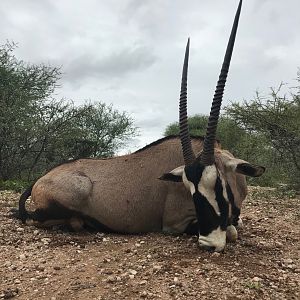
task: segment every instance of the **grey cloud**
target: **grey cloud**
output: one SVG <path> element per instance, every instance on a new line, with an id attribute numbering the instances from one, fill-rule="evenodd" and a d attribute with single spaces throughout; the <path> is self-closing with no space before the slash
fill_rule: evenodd
<path id="1" fill-rule="evenodd" d="M 59 95 L 73 99 L 77 103 L 82 99 L 102 100 L 113 104 L 115 108 L 131 112 L 137 124 L 141 129 L 140 146 L 161 136 L 166 125 L 177 120 L 180 77 L 186 37 L 191 36 L 191 50 L 189 74 L 189 113 L 208 113 L 234 14 L 238 0 L 183 1 L 179 0 L 66 0 L 62 1 L 46 0 L 0 0 L 0 44 L 4 43 L 6 39 L 13 40 L 20 45 L 16 53 L 18 57 L 30 62 L 49 62 L 54 65 L 62 65 L 64 74 Z M 243 1 L 243 7 L 234 54 L 224 97 L 224 104 L 228 103 L 228 99 L 238 100 L 245 99 L 250 100 L 257 89 L 268 92 L 268 86 L 275 86 L 281 81 L 291 81 L 295 76 L 300 63 L 299 53 L 300 43 L 299 35 L 300 21 L 299 15 L 300 5 L 299 0 L 278 1 L 270 0 Z"/>
<path id="2" fill-rule="evenodd" d="M 65 66 L 66 80 L 74 82 L 78 85 L 78 81 L 83 82 L 83 80 L 92 78 L 96 79 L 99 78 L 111 80 L 115 78 L 121 78 L 124 76 L 137 71 L 145 70 L 157 61 L 152 49 L 140 46 L 137 47 L 120 49 L 117 51 L 112 51 L 112 53 L 108 55 L 107 54 L 100 57 L 95 57 L 95 53 L 85 54 L 80 56 L 73 60 Z"/>

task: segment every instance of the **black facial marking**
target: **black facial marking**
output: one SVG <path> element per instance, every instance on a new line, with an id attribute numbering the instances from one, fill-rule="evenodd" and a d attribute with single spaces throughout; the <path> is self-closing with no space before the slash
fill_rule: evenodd
<path id="1" fill-rule="evenodd" d="M 197 190 L 198 185 L 200 181 L 205 167 L 199 163 L 197 162 L 196 162 L 189 166 L 186 166 L 185 169 L 185 173 L 188 180 L 189 181 L 193 183 L 195 187 L 195 190 Z"/>
<path id="2" fill-rule="evenodd" d="M 229 206 L 226 200 L 223 195 L 223 188 L 221 180 L 218 175 L 215 185 L 214 190 L 216 197 L 216 201 L 219 207 L 220 213 L 220 217 L 216 212 L 212 205 L 211 205 L 206 197 L 200 193 L 198 189 L 198 185 L 202 177 L 205 166 L 201 165 L 201 164 L 197 162 L 192 165 L 185 168 L 185 173 L 188 180 L 194 184 L 195 188 L 195 192 L 193 195 L 193 199 L 195 207 L 199 226 L 198 230 L 201 235 L 205 236 L 209 235 L 212 231 L 216 229 L 220 226 L 222 230 L 226 230 L 228 224 L 228 220 Z"/>
<path id="3" fill-rule="evenodd" d="M 202 194 L 197 191 L 196 191 L 194 195 L 193 194 L 194 205 L 195 205 L 198 222 L 199 227 L 198 230 L 200 234 L 200 235 L 205 236 L 209 235 L 212 231 L 218 228 L 220 224 L 220 218 L 216 213 L 214 209 L 208 201 Z"/>
<path id="4" fill-rule="evenodd" d="M 228 222 L 235 226 L 237 227 L 240 214 L 240 209 L 235 205 L 234 196 L 230 187 L 229 184 L 226 184 L 226 189 L 228 197 L 228 199 L 231 205 L 232 211 L 232 213 L 231 220 Z"/>
<path id="5" fill-rule="evenodd" d="M 229 207 L 229 205 L 225 198 L 224 197 L 223 192 L 223 188 L 221 180 L 219 176 L 218 175 L 215 186 L 216 196 L 216 200 L 218 204 L 220 212 L 220 217 L 221 221 L 220 225 L 222 230 L 226 230 L 226 229 L 228 225 Z"/>
<path id="6" fill-rule="evenodd" d="M 198 222 L 192 222 L 190 223 L 189 223 L 184 232 L 185 233 L 189 235 L 198 235 L 199 231 L 199 226 Z"/>
<path id="7" fill-rule="evenodd" d="M 166 173 L 164 174 L 160 177 L 158 179 L 166 181 L 181 182 L 182 182 L 182 176 L 178 176 L 171 173 Z"/>
<path id="8" fill-rule="evenodd" d="M 248 163 L 241 163 L 237 165 L 236 170 L 239 173 L 249 176 L 254 177 L 258 177 L 262 175 L 264 173 L 265 169 L 264 167 L 260 166 L 254 166 Z"/>
<path id="9" fill-rule="evenodd" d="M 84 222 L 86 229 L 91 229 L 107 233 L 113 233 L 114 231 L 98 221 L 93 218 L 71 209 L 67 208 L 56 201 L 51 201 L 48 207 L 44 209 L 37 209 L 29 215 L 31 219 L 42 223 L 48 220 L 70 219 L 76 217 L 82 219 Z"/>

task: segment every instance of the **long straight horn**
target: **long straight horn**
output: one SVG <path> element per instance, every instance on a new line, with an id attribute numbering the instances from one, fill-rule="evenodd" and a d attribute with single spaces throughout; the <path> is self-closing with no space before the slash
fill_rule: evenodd
<path id="1" fill-rule="evenodd" d="M 182 75 L 181 90 L 180 94 L 179 113 L 180 136 L 183 154 L 185 165 L 189 165 L 193 163 L 196 158 L 192 148 L 190 136 L 188 127 L 187 116 L 187 78 L 188 68 L 189 50 L 190 40 L 189 38 L 186 47 Z"/>
<path id="2" fill-rule="evenodd" d="M 235 17 L 231 33 L 227 47 L 223 63 L 217 84 L 213 100 L 207 127 L 206 136 L 204 142 L 203 151 L 200 157 L 200 161 L 205 165 L 212 165 L 214 162 L 214 145 L 216 134 L 217 127 L 220 111 L 223 95 L 225 85 L 230 64 L 232 54 L 236 35 L 242 3 L 242 0 L 240 0 L 238 8 Z"/>

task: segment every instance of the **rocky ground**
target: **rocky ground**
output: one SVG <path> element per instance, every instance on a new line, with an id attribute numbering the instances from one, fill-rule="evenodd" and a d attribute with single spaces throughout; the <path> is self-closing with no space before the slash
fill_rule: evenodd
<path id="1" fill-rule="evenodd" d="M 228 244 L 225 252 L 220 254 L 201 251 L 197 246 L 197 238 L 187 236 L 168 236 L 160 234 L 152 234 L 136 236 L 115 235 L 98 233 L 71 233 L 55 230 L 48 231 L 22 225 L 19 221 L 9 218 L 9 209 L 16 206 L 19 195 L 8 191 L 0 192 L 0 299 L 100 299 L 300 299 L 300 197 L 292 199 L 286 196 L 277 196 L 275 190 L 251 188 L 250 195 L 244 206 L 243 214 L 244 228 L 239 231 L 240 237 L 236 244 Z"/>

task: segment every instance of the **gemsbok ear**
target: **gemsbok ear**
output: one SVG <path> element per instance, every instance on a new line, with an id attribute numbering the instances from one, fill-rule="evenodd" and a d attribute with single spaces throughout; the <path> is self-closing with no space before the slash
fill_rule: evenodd
<path id="1" fill-rule="evenodd" d="M 258 177 L 262 175 L 265 171 L 265 167 L 261 166 L 253 165 L 249 163 L 245 162 L 246 163 L 240 163 L 236 165 L 235 171 L 244 175 L 254 177 Z"/>
<path id="2" fill-rule="evenodd" d="M 184 170 L 184 166 L 179 166 L 181 167 L 176 168 L 168 173 L 163 174 L 161 177 L 159 177 L 160 180 L 176 182 L 182 182 L 182 177 Z"/>

